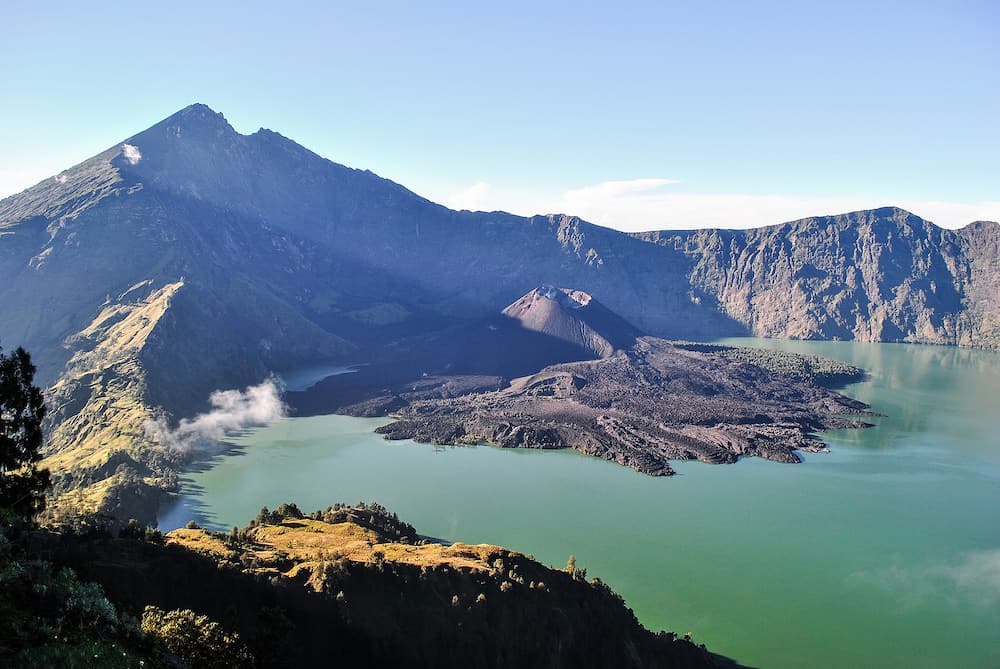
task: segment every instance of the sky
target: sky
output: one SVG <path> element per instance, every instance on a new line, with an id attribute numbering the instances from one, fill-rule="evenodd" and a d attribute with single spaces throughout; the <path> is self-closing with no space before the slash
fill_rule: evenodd
<path id="1" fill-rule="evenodd" d="M 981 219 L 1000 220 L 1000 4 L 994 0 L 937 2 L 540 2 L 453 3 L 435 2 L 262 2 L 80 3 L 4 0 L 0 15 L 0 198 L 20 191 L 133 135 L 194 101 L 208 104 L 244 134 L 268 127 L 339 163 L 371 170 L 433 200 L 456 208 L 574 214 L 599 224 L 626 230 L 711 227 L 741 228 L 893 204 L 949 228 Z"/>

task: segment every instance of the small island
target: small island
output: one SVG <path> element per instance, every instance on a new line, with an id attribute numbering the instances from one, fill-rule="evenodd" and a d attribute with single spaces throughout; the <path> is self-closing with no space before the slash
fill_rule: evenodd
<path id="1" fill-rule="evenodd" d="M 360 374 L 330 379 L 316 387 L 337 412 L 365 416 L 391 415 L 396 421 L 377 430 L 390 439 L 410 439 L 441 444 L 486 443 L 505 448 L 572 448 L 658 477 L 674 474 L 670 460 L 697 460 L 718 465 L 753 456 L 786 463 L 800 462 L 796 451 L 821 452 L 827 449 L 815 433 L 821 430 L 870 426 L 859 418 L 871 414 L 867 405 L 836 392 L 830 387 L 865 378 L 863 369 L 819 357 L 739 347 L 671 341 L 646 336 L 583 291 L 541 286 L 506 308 L 498 320 L 450 336 L 449 340 L 427 346 L 427 351 L 449 351 L 434 358 L 442 372 L 411 377 L 400 371 L 394 379 L 378 368 Z M 470 349 L 483 351 L 483 359 L 455 375 L 456 359 L 471 360 Z M 545 362 L 536 372 L 514 376 L 517 372 Z"/>

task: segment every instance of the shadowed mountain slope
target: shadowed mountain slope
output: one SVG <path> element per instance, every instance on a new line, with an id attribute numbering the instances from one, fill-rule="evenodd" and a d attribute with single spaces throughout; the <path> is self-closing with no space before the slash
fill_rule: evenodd
<path id="1" fill-rule="evenodd" d="M 582 291 L 542 286 L 529 292 L 507 307 L 497 316 L 410 340 L 405 347 L 381 362 L 360 367 L 353 374 L 333 376 L 320 381 L 308 391 L 288 393 L 287 398 L 294 412 L 302 416 L 343 411 L 366 415 L 381 415 L 403 407 L 411 395 L 448 397 L 500 389 L 514 378 L 533 374 L 544 367 L 561 363 L 610 357 L 617 350 L 631 348 L 643 333 Z"/>

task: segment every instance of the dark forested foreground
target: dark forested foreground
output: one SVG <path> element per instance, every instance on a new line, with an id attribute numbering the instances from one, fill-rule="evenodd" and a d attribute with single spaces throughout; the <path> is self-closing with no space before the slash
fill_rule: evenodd
<path id="1" fill-rule="evenodd" d="M 547 568 L 525 555 L 494 546 L 444 545 L 420 539 L 413 528 L 377 504 L 350 507 L 339 505 L 306 516 L 292 504 L 262 513 L 246 527 L 216 534 L 192 526 L 165 535 L 131 524 L 114 537 L 102 532 L 80 535 L 5 526 L 0 551 L 0 577 L 5 596 L 0 601 L 0 665 L 19 667 L 302 667 L 327 666 L 528 667 L 731 667 L 736 665 L 673 633 L 653 634 L 641 626 L 621 598 L 570 559 L 565 569 Z"/>
<path id="2" fill-rule="evenodd" d="M 211 534 L 192 523 L 165 536 L 133 520 L 125 524 L 78 510 L 73 523 L 39 528 L 34 520 L 45 508 L 49 471 L 38 467 L 45 408 L 29 354 L 21 349 L 0 357 L 0 586 L 0 662 L 7 667 L 275 667 L 412 665 L 442 667 L 714 667 L 723 661 L 684 637 L 645 630 L 621 598 L 570 559 L 563 571 L 545 567 L 531 557 L 495 546 L 442 545 L 421 539 L 413 528 L 379 505 L 337 506 L 307 516 L 288 503 L 272 513 L 264 508 L 246 528 Z"/>

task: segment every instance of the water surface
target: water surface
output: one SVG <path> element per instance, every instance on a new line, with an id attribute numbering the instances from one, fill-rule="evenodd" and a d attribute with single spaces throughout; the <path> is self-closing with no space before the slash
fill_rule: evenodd
<path id="1" fill-rule="evenodd" d="M 867 368 L 871 378 L 845 390 L 885 415 L 874 429 L 827 432 L 831 454 L 807 454 L 804 464 L 784 465 L 749 458 L 729 467 L 677 462 L 678 477 L 654 478 L 573 452 L 508 451 L 487 447 L 443 447 L 385 440 L 371 431 L 385 420 L 327 416 L 284 420 L 232 440 L 239 448 L 184 478 L 185 498 L 161 524 L 174 527 L 192 517 L 219 529 L 245 524 L 262 507 L 293 500 L 306 511 L 341 501 L 377 500 L 416 526 L 421 533 L 455 541 L 500 544 L 532 554 L 547 564 L 562 566 L 569 555 L 620 592 L 646 627 L 694 633 L 695 640 L 748 664 L 764 667 L 1000 668 L 1000 398 L 1000 354 L 949 348 L 889 344 L 728 340 L 833 357 Z"/>

